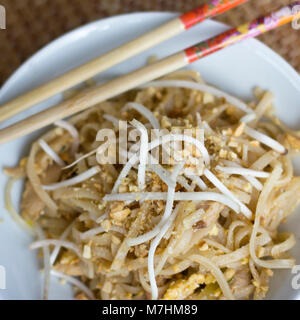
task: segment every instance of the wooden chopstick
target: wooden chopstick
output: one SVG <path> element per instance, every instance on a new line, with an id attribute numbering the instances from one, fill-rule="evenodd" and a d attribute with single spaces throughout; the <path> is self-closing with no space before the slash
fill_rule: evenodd
<path id="1" fill-rule="evenodd" d="M 189 28 L 208 18 L 213 17 L 249 0 L 222 0 L 217 3 L 213 1 L 183 15 L 137 38 L 132 41 L 121 46 L 99 57 L 98 57 L 83 65 L 66 73 L 59 77 L 8 102 L 0 107 L 0 122 L 1 122 L 15 115 L 52 96 L 68 89 L 108 69 L 113 66 L 150 48 L 185 31 Z"/>
<path id="2" fill-rule="evenodd" d="M 89 89 L 79 94 L 74 97 L 59 104 L 0 131 L 0 144 L 5 143 L 46 126 L 60 119 L 65 118 L 88 108 L 133 88 L 181 68 L 201 58 L 248 38 L 254 37 L 265 32 L 276 28 L 291 21 L 300 17 L 300 13 L 293 9 L 300 5 L 300 1 L 298 1 L 273 13 L 268 14 L 253 21 L 227 31 L 219 35 L 159 61 L 153 64 L 144 67 L 99 86 Z"/>

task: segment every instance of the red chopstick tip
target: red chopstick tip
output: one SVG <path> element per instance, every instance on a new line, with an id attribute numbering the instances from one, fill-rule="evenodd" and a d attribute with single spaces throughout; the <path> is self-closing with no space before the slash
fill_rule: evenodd
<path id="1" fill-rule="evenodd" d="M 248 1 L 249 0 L 211 0 L 209 4 L 205 4 L 187 13 L 182 15 L 180 18 L 182 22 L 184 25 L 185 29 L 188 29 L 201 22 L 208 18 L 211 18 L 215 16 L 223 13 L 235 7 Z"/>
<path id="2" fill-rule="evenodd" d="M 185 14 L 180 17 L 181 20 L 184 25 L 185 29 L 189 29 L 190 28 L 196 24 L 203 21 L 206 18 L 209 11 L 209 8 L 207 4 Z"/>

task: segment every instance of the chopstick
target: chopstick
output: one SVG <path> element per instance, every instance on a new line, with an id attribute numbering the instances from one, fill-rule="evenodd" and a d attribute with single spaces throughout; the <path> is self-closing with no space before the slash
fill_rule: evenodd
<path id="1" fill-rule="evenodd" d="M 196 9 L 189 12 L 137 38 L 130 42 L 125 44 L 70 71 L 57 78 L 10 101 L 0 107 L 0 122 L 5 120 L 15 115 L 52 96 L 68 89 L 91 78 L 115 65 L 152 47 L 183 32 L 193 26 L 207 19 L 216 16 L 241 4 L 249 0 L 222 0 L 218 2 L 211 0 L 209 4 L 205 4 Z"/>
<path id="2" fill-rule="evenodd" d="M 129 90 L 181 68 L 201 58 L 246 39 L 255 37 L 263 33 L 276 28 L 293 20 L 300 18 L 300 12 L 295 11 L 296 6 L 300 6 L 300 0 L 273 12 L 261 17 L 249 23 L 244 24 L 237 28 L 234 28 L 208 40 L 202 42 L 161 60 L 155 63 L 144 67 L 101 85 L 88 89 L 72 98 L 46 110 L 17 123 L 0 131 L 0 145 L 44 127 L 58 120 L 72 115 Z"/>

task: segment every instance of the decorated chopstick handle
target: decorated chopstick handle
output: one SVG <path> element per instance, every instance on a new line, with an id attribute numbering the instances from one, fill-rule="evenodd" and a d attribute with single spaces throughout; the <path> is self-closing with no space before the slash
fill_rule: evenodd
<path id="1" fill-rule="evenodd" d="M 276 28 L 280 26 L 290 22 L 296 19 L 300 18 L 300 10 L 298 10 L 300 5 L 300 1 L 297 1 L 274 12 L 261 17 L 253 21 L 227 31 L 217 36 L 193 46 L 185 50 L 185 53 L 189 63 L 191 63 L 203 57 L 211 54 L 226 47 L 246 39 L 255 37 L 263 33 Z"/>
<path id="2" fill-rule="evenodd" d="M 208 18 L 211 18 L 223 13 L 235 7 L 248 1 L 249 0 L 212 0 L 207 4 L 205 4 L 187 13 L 182 15 L 180 18 L 186 29 L 190 28 L 196 24 L 201 22 Z"/>

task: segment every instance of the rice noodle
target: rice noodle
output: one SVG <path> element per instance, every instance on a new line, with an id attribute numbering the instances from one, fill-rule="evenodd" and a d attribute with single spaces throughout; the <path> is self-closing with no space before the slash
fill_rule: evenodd
<path id="1" fill-rule="evenodd" d="M 278 152 L 282 154 L 284 154 L 287 152 L 286 148 L 276 141 L 268 136 L 258 131 L 246 126 L 245 131 L 245 133 L 251 137 L 252 138 L 257 140 L 273 149 Z"/>
<path id="2" fill-rule="evenodd" d="M 202 154 L 204 161 L 207 164 L 205 165 L 209 165 L 210 161 L 209 155 L 207 150 L 204 145 L 201 142 L 190 136 L 186 136 L 178 134 L 172 134 L 163 137 L 163 142 L 166 143 L 172 141 L 183 141 L 189 143 L 190 143 L 196 146 Z M 151 143 L 150 142 L 149 149 L 151 150 L 159 145 L 155 145 L 159 143 L 156 140 Z"/>
<path id="3" fill-rule="evenodd" d="M 230 253 L 230 249 L 227 248 L 216 241 L 206 238 L 204 240 L 207 244 L 220 250 L 226 253 Z"/>
<path id="4" fill-rule="evenodd" d="M 54 265 L 55 262 L 61 248 L 60 244 L 59 246 L 58 244 L 53 250 L 50 257 L 50 262 L 51 266 Z M 65 240 L 68 236 L 69 235 L 74 224 L 74 222 L 72 222 L 64 231 L 61 236 L 59 240 Z"/>
<path id="5" fill-rule="evenodd" d="M 208 180 L 209 180 L 223 193 L 238 204 L 240 207 L 241 212 L 249 219 L 251 219 L 252 215 L 252 212 L 235 196 L 230 191 L 212 172 L 207 169 L 205 169 L 204 172 L 204 174 Z"/>
<path id="6" fill-rule="evenodd" d="M 204 191 L 208 189 L 206 184 L 204 182 L 200 177 L 189 172 L 185 172 L 185 175 L 192 180 L 192 182 L 196 184 L 200 189 Z"/>
<path id="7" fill-rule="evenodd" d="M 239 212 L 239 208 L 238 204 L 229 197 L 225 195 L 219 193 L 209 192 L 176 192 L 174 195 L 174 201 L 214 201 L 222 203 L 227 206 L 231 208 L 234 212 Z M 159 192 L 146 192 L 142 193 L 123 193 L 106 195 L 103 199 L 105 201 L 133 201 L 140 200 L 144 201 L 149 200 L 157 200 L 155 201 L 167 200 L 167 193 Z"/>
<path id="8" fill-rule="evenodd" d="M 272 104 L 274 100 L 274 94 L 269 91 L 266 91 L 263 95 L 260 101 L 256 107 L 255 111 L 256 115 L 256 119 L 255 120 L 252 124 L 253 125 L 257 124 L 257 123 L 270 107 Z"/>
<path id="9" fill-rule="evenodd" d="M 171 141 L 184 141 L 193 144 L 198 148 L 201 153 L 202 151 L 203 158 L 207 165 L 210 161 L 208 152 L 204 145 L 197 140 L 192 137 L 188 136 L 180 135 L 179 134 L 175 135 L 170 134 L 163 137 L 163 141 L 160 139 L 155 140 L 150 143 L 148 147 L 148 152 L 149 152 L 159 146 L 163 143 L 167 143 Z M 132 156 L 123 168 L 113 187 L 112 193 L 116 193 L 118 188 L 119 187 L 122 180 L 127 176 L 131 169 L 136 163 L 138 161 L 138 157 L 136 153 L 134 156 Z"/>
<path id="10" fill-rule="evenodd" d="M 39 142 L 40 147 L 49 155 L 49 157 L 53 159 L 56 163 L 62 167 L 66 166 L 65 165 L 65 163 L 56 153 L 43 139 L 40 139 Z"/>
<path id="11" fill-rule="evenodd" d="M 188 258 L 191 260 L 196 261 L 201 265 L 202 265 L 210 271 L 216 279 L 225 297 L 229 300 L 233 300 L 235 299 L 223 273 L 212 261 L 205 257 L 200 255 L 193 255 Z"/>
<path id="12" fill-rule="evenodd" d="M 212 259 L 215 264 L 221 268 L 230 266 L 232 264 L 248 257 L 249 257 L 250 253 L 250 246 L 251 245 L 247 244 L 232 252 L 227 254 L 216 256 Z M 270 242 L 271 240 L 270 236 L 268 235 L 263 234 L 256 238 L 255 244 L 258 246 L 262 246 Z"/>
<path id="13" fill-rule="evenodd" d="M 13 205 L 11 197 L 11 193 L 13 185 L 14 184 L 16 180 L 12 178 L 10 178 L 7 183 L 5 189 L 5 206 L 7 210 L 10 214 L 12 218 L 20 227 L 31 235 L 35 235 L 35 231 L 34 230 L 19 214 Z"/>
<path id="14" fill-rule="evenodd" d="M 67 275 L 55 270 L 51 270 L 51 274 L 54 276 L 62 279 L 65 280 L 71 284 L 75 286 L 87 295 L 90 299 L 94 300 L 95 298 L 93 292 L 83 283 L 77 279 L 73 277 Z"/>
<path id="15" fill-rule="evenodd" d="M 44 289 L 43 298 L 44 300 L 48 300 L 49 291 L 50 287 L 50 273 L 51 269 L 50 258 L 50 251 L 48 247 L 43 247 L 44 265 Z M 37 224 L 35 224 L 37 234 L 40 240 L 40 241 L 44 241 L 45 237 L 43 231 L 39 225 Z"/>
<path id="16" fill-rule="evenodd" d="M 249 169 L 244 168 L 232 167 L 222 167 L 218 165 L 217 167 L 216 165 L 216 169 L 222 172 L 230 174 L 234 174 L 246 176 L 251 176 L 259 178 L 265 178 L 269 177 L 270 174 L 266 172 L 261 171 L 257 171 Z"/>
<path id="17" fill-rule="evenodd" d="M 261 182 L 254 177 L 246 175 L 244 178 L 251 183 L 253 187 L 254 187 L 258 190 L 262 190 L 263 186 Z M 231 161 L 223 160 L 224 164 L 231 166 L 233 166 L 238 168 L 242 167 L 240 165 L 235 163 Z"/>
<path id="18" fill-rule="evenodd" d="M 71 168 L 83 160 L 95 154 L 96 154 L 97 150 L 96 148 L 95 150 L 93 150 L 86 154 L 80 157 L 75 161 L 67 166 L 66 166 L 61 169 L 66 170 Z"/>
<path id="19" fill-rule="evenodd" d="M 73 138 L 72 151 L 71 149 L 72 154 L 75 154 L 78 150 L 80 142 L 79 139 L 79 133 L 75 126 L 66 121 L 62 120 L 58 120 L 53 124 L 64 129 L 68 131 Z"/>
<path id="20" fill-rule="evenodd" d="M 166 205 L 164 213 L 159 223 L 154 229 L 147 233 L 134 239 L 127 239 L 127 244 L 130 246 L 135 245 L 137 245 L 133 243 L 142 243 L 148 241 L 157 235 L 160 231 L 166 222 L 169 218 L 172 212 L 174 200 L 175 190 L 175 186 L 171 185 L 172 186 L 168 186 L 168 191 L 166 197 Z M 171 177 L 175 182 L 177 178 L 184 165 L 184 163 L 177 165 L 174 169 L 172 174 Z"/>
<path id="21" fill-rule="evenodd" d="M 240 119 L 240 122 L 246 123 L 246 124 L 256 119 L 257 115 L 255 113 L 252 113 L 248 114 L 244 116 Z"/>
<path id="22" fill-rule="evenodd" d="M 288 238 L 287 239 L 279 244 L 276 245 L 272 248 L 271 252 L 272 256 L 277 257 L 275 256 L 280 256 L 281 253 L 289 250 L 296 244 L 296 240 L 294 235 L 289 233 L 287 233 L 284 235 Z"/>
<path id="23" fill-rule="evenodd" d="M 237 107 L 243 111 L 247 113 L 253 113 L 253 112 L 245 103 L 238 99 L 220 90 L 210 86 L 203 84 L 188 81 L 180 80 L 161 80 L 159 81 L 153 81 L 139 87 L 142 87 L 140 88 L 155 87 L 177 87 L 197 90 L 207 92 L 219 98 L 223 98 L 227 100 L 228 102 Z"/>
<path id="24" fill-rule="evenodd" d="M 54 212 L 57 210 L 57 206 L 55 202 L 51 198 L 48 194 L 43 188 L 41 184 L 40 180 L 36 172 L 35 162 L 35 158 L 38 150 L 38 144 L 34 143 L 31 150 L 27 163 L 27 175 L 30 182 L 36 194 L 45 204 L 50 210 Z"/>
<path id="25" fill-rule="evenodd" d="M 89 238 L 94 236 L 100 233 L 106 232 L 102 226 L 95 228 L 85 232 L 80 235 L 80 238 L 83 240 L 89 239 Z M 125 234 L 125 230 L 122 228 L 113 226 L 108 230 L 110 231 L 114 231 L 123 234 Z"/>
<path id="26" fill-rule="evenodd" d="M 99 173 L 102 170 L 97 166 L 95 166 L 83 173 L 75 177 L 68 180 L 63 181 L 55 184 L 49 185 L 44 185 L 43 188 L 44 190 L 51 191 L 62 188 L 68 187 L 74 185 L 76 185 L 84 181 L 89 179 Z"/>
<path id="27" fill-rule="evenodd" d="M 133 109 L 137 111 L 142 115 L 147 118 L 147 119 L 151 124 L 154 129 L 160 129 L 160 126 L 158 121 L 155 117 L 150 110 L 141 104 L 133 102 L 129 102 L 124 106 L 123 111 L 126 111 L 130 109 Z"/>
<path id="28" fill-rule="evenodd" d="M 73 251 L 79 256 L 81 256 L 81 253 L 78 247 L 73 243 L 69 241 L 52 239 L 45 239 L 47 240 L 42 240 L 34 242 L 29 246 L 30 250 L 33 250 L 46 247 L 53 246 L 58 246 L 62 247 L 67 248 Z"/>
<path id="29" fill-rule="evenodd" d="M 164 182 L 169 186 L 174 186 L 175 188 L 175 183 L 171 178 L 169 174 L 167 172 L 161 165 L 157 164 L 152 164 L 154 165 L 148 165 L 147 168 L 148 171 L 151 171 L 157 174 L 163 182 Z"/>
<path id="30" fill-rule="evenodd" d="M 155 252 L 160 242 L 171 225 L 175 219 L 177 215 L 179 210 L 179 206 L 177 206 L 171 216 L 168 220 L 169 221 L 164 221 L 164 223 L 159 232 L 151 243 L 148 255 L 148 270 L 152 296 L 152 300 L 157 300 L 158 296 L 158 290 L 155 278 L 154 267 L 154 258 Z"/>
<path id="31" fill-rule="evenodd" d="M 118 128 L 118 127 L 120 120 L 113 116 L 108 114 L 104 114 L 103 117 L 106 120 L 112 123 L 113 123 L 114 127 L 117 128 Z"/>
<path id="32" fill-rule="evenodd" d="M 199 112 L 196 112 L 197 124 L 199 128 L 201 131 L 200 142 L 204 144 L 205 140 L 205 131 L 201 116 Z"/>
<path id="33" fill-rule="evenodd" d="M 186 178 L 182 176 L 179 176 L 177 179 L 179 184 L 183 187 L 185 188 L 185 190 L 189 191 L 193 191 L 195 187 L 193 185 L 189 185 L 189 184 Z"/>
<path id="34" fill-rule="evenodd" d="M 233 238 L 235 230 L 239 227 L 243 227 L 247 225 L 244 221 L 236 221 L 232 222 L 228 230 L 227 239 L 227 244 L 226 242 L 227 247 L 233 250 L 234 246 L 234 242 Z"/>
<path id="35" fill-rule="evenodd" d="M 259 198 L 256 212 L 254 224 L 250 240 L 250 251 L 251 257 L 255 263 L 259 266 L 267 268 L 273 268 L 277 269 L 286 268 L 292 268 L 296 262 L 292 259 L 276 259 L 268 261 L 257 258 L 255 247 L 256 248 L 255 242 L 256 236 L 259 231 L 260 222 L 260 218 L 263 213 L 263 209 L 266 198 L 271 191 L 273 183 L 280 178 L 282 171 L 281 165 L 277 165 L 274 169 L 265 185 Z"/>
<path id="36" fill-rule="evenodd" d="M 134 120 L 130 123 L 135 127 L 141 132 L 140 147 L 140 152 L 139 150 L 140 157 L 139 162 L 140 160 L 138 171 L 138 182 L 140 190 L 144 189 L 145 185 L 145 174 L 147 161 L 148 155 L 147 157 L 148 151 L 148 135 L 147 130 L 143 124 L 136 120 Z"/>

